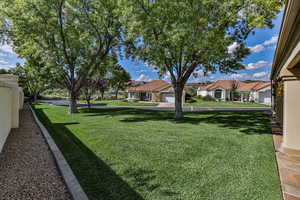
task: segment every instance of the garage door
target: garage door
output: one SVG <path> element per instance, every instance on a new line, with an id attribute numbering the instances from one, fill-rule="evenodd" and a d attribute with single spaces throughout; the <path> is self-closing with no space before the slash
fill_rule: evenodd
<path id="1" fill-rule="evenodd" d="M 271 91 L 270 90 L 263 92 L 259 92 L 259 103 L 270 104 L 271 102 Z"/>
<path id="2" fill-rule="evenodd" d="M 164 93 L 166 94 L 162 94 L 162 99 L 161 97 L 162 102 L 167 102 L 174 103 L 175 101 L 175 99 L 174 94 L 170 93 Z"/>

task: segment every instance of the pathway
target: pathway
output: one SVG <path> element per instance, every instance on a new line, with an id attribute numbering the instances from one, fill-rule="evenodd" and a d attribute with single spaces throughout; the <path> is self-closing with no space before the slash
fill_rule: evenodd
<path id="1" fill-rule="evenodd" d="M 273 120 L 272 124 L 272 128 L 274 144 L 276 152 L 276 156 L 278 167 L 281 182 L 281 186 L 284 200 L 300 200 L 300 155 L 297 151 L 297 153 L 291 152 L 287 153 L 282 151 L 281 146 L 283 141 L 282 130 Z"/>
<path id="2" fill-rule="evenodd" d="M 25 105 L 25 109 L 20 112 L 20 128 L 12 130 L 0 155 L 0 199 L 11 200 L 66 200 L 71 199 L 65 184 L 64 183 L 56 166 L 54 159 L 37 126 L 35 123 L 28 106 Z"/>

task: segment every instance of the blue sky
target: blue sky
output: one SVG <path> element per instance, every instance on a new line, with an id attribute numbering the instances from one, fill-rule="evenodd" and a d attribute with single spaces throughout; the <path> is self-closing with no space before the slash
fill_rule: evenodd
<path id="1" fill-rule="evenodd" d="M 252 53 L 244 59 L 243 63 L 247 69 L 243 70 L 239 70 L 236 74 L 211 74 L 205 77 L 201 76 L 201 73 L 202 72 L 197 72 L 200 76 L 197 78 L 191 77 L 189 82 L 197 82 L 209 80 L 212 81 L 217 80 L 232 79 L 247 80 L 245 79 L 265 80 L 269 80 L 269 76 L 271 69 L 272 62 L 276 46 L 278 35 L 279 34 L 283 11 L 277 15 L 279 16 L 273 21 L 274 25 L 273 29 L 259 29 L 255 30 L 255 35 L 250 35 L 247 40 L 247 45 L 251 50 Z M 150 67 L 143 63 L 135 63 L 127 59 L 123 59 L 118 62 L 131 74 L 133 80 L 148 81 L 152 80 L 159 79 L 157 72 L 155 71 L 153 67 Z M 7 69 L 15 66 L 17 62 L 23 63 L 24 61 L 17 56 L 13 51 L 11 47 L 7 45 L 1 45 L 0 50 L 0 68 L 4 68 Z M 163 78 L 168 81 L 168 74 Z M 230 47 L 234 49 L 234 44 Z"/>

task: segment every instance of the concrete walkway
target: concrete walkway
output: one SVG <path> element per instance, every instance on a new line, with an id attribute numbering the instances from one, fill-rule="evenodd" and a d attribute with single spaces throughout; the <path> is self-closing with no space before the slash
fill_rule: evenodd
<path id="1" fill-rule="evenodd" d="M 64 182 L 61 177 L 51 153 L 48 148 L 48 146 L 45 142 L 43 137 L 34 121 L 28 106 L 25 106 L 24 110 L 21 111 L 20 116 L 20 128 L 12 130 L 7 140 L 3 150 L 0 154 L 0 199 L 11 200 L 67 200 L 71 198 Z"/>
<path id="2" fill-rule="evenodd" d="M 282 191 L 284 200 L 300 200 L 300 155 L 296 153 L 290 152 L 291 153 L 283 152 L 281 148 L 281 147 L 283 140 L 282 130 L 273 120 L 272 125 L 273 139 L 276 152 L 276 157 L 280 178 Z"/>
<path id="3" fill-rule="evenodd" d="M 271 111 L 271 109 L 267 107 L 200 107 L 188 106 L 184 106 L 182 110 L 186 112 L 191 111 L 251 111 L 249 110 L 255 111 L 253 110 L 260 111 Z M 173 111 L 175 107 L 165 106 L 167 107 L 157 106 L 107 106 L 93 105 L 90 107 L 95 108 L 107 109 L 120 108 L 124 108 L 141 109 L 148 110 L 167 111 Z M 59 106 L 69 106 L 69 102 L 66 100 L 39 100 L 38 102 L 42 103 L 46 103 Z M 78 107 L 83 108 L 87 107 L 87 105 L 85 104 L 78 104 Z"/>

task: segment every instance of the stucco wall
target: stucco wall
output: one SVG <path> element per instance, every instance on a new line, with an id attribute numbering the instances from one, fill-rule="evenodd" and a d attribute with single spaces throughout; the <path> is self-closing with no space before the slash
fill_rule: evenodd
<path id="1" fill-rule="evenodd" d="M 17 128 L 19 125 L 19 110 L 22 108 L 23 104 L 24 96 L 22 90 L 18 85 L 18 79 L 16 76 L 8 75 L 0 75 L 0 152 L 1 152 L 4 144 L 9 133 L 12 127 L 13 128 Z"/>
<path id="2" fill-rule="evenodd" d="M 2 148 L 10 131 L 12 122 L 12 104 L 11 106 L 12 100 L 12 92 L 10 88 L 6 87 L 1 87 L 0 85 L 0 153 L 2 150 Z"/>

